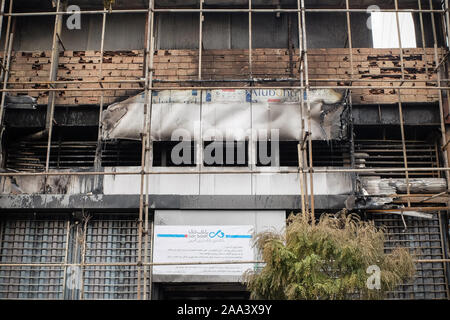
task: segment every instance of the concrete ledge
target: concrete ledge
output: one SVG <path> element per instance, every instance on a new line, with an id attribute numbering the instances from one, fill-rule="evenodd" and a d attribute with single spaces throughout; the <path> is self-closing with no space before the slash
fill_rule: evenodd
<path id="1" fill-rule="evenodd" d="M 259 195 L 255 196 L 229 195 L 194 196 L 188 195 L 151 195 L 149 198 L 151 209 L 246 209 L 270 209 L 293 210 L 301 209 L 301 200 L 300 196 L 290 195 Z M 70 209 L 108 210 L 115 209 L 139 209 L 139 195 L 48 195 L 36 194 L 34 195 L 0 195 L 0 210 L 14 210 L 47 209 L 61 210 Z M 349 195 L 317 195 L 315 198 L 315 209 L 341 209 L 345 207 L 345 201 Z"/>

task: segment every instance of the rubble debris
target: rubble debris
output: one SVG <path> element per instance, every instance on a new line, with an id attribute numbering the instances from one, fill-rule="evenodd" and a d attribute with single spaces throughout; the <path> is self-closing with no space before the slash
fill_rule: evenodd
<path id="1" fill-rule="evenodd" d="M 372 177 L 361 177 L 362 186 L 368 195 L 384 195 L 407 194 L 407 188 L 406 179 L 399 179 L 389 178 L 383 179 L 377 176 Z M 410 193 L 415 194 L 436 194 L 445 191 L 447 187 L 446 179 L 442 178 L 409 178 Z"/>

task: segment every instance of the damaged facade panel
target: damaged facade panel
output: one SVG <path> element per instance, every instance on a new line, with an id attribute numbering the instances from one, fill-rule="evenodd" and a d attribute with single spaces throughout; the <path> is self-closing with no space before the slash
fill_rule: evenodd
<path id="1" fill-rule="evenodd" d="M 179 140 L 179 135 L 187 134 L 191 139 L 202 139 L 206 141 L 229 139 L 237 141 L 248 140 L 252 129 L 262 133 L 258 138 L 262 140 L 268 139 L 266 134 L 276 129 L 279 140 L 301 140 L 301 118 L 306 119 L 307 109 L 306 101 L 301 111 L 300 91 L 296 90 L 280 90 L 255 89 L 253 90 L 210 90 L 202 92 L 196 90 L 186 91 L 166 90 L 153 92 L 152 100 L 151 129 L 152 139 L 158 141 Z M 311 106 L 311 132 L 313 140 L 341 140 L 347 137 L 347 129 L 344 117 L 345 103 L 343 94 L 333 90 L 311 90 L 308 99 Z M 124 101 L 111 105 L 103 112 L 102 125 L 103 130 L 102 135 L 103 140 L 118 139 L 140 140 L 144 125 L 143 118 L 145 101 L 145 95 L 141 94 Z M 200 131 L 200 122 L 202 126 Z"/>
<path id="2" fill-rule="evenodd" d="M 102 185 L 103 178 L 92 176 L 62 175 L 59 176 L 53 175 L 47 177 L 40 175 L 42 176 L 4 176 L 0 177 L 0 193 L 3 194 L 19 195 L 44 194 L 95 194 L 102 193 L 103 188 Z M 49 172 L 70 172 L 70 170 L 58 169 L 60 170 L 49 170 Z"/>

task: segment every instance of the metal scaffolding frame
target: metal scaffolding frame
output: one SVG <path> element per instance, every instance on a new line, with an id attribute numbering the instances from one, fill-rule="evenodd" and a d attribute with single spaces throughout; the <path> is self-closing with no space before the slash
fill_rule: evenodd
<path id="1" fill-rule="evenodd" d="M 411 207 L 409 173 L 417 171 L 443 172 L 449 182 L 449 153 L 444 115 L 444 103 L 442 95 L 448 96 L 450 88 L 448 76 L 443 70 L 446 65 L 446 58 L 439 60 L 435 15 L 441 16 L 448 38 L 450 37 L 449 1 L 445 0 L 444 9 L 433 9 L 433 1 L 429 0 L 429 9 L 422 9 L 422 1 L 418 0 L 418 9 L 400 9 L 397 0 L 393 9 L 380 9 L 381 12 L 394 12 L 396 16 L 396 26 L 399 44 L 401 79 L 390 79 L 391 86 L 377 85 L 387 80 L 369 80 L 375 84 L 369 86 L 356 84 L 367 80 L 355 78 L 354 59 L 351 26 L 351 13 L 365 13 L 371 10 L 350 7 L 349 0 L 345 0 L 345 8 L 306 8 L 304 0 L 297 0 L 297 8 L 285 8 L 262 9 L 252 7 L 252 0 L 248 0 L 248 8 L 204 8 L 204 0 L 199 0 L 197 8 L 155 8 L 155 0 L 148 0 L 148 9 L 120 10 L 81 10 L 80 15 L 102 15 L 102 29 L 100 51 L 99 73 L 96 81 L 59 81 L 57 75 L 60 38 L 63 16 L 73 13 L 64 11 L 64 3 L 60 0 L 54 1 L 55 12 L 13 12 L 13 0 L 9 1 L 9 12 L 4 12 L 6 0 L 2 0 L 0 6 L 0 34 L 3 24 L 3 18 L 7 17 L 6 39 L 1 71 L 2 93 L 0 108 L 0 128 L 3 128 L 3 121 L 6 93 L 33 92 L 49 92 L 46 129 L 48 130 L 48 139 L 45 172 L 1 172 L 0 177 L 19 176 L 71 176 L 140 175 L 139 213 L 138 224 L 138 254 L 137 263 L 86 263 L 83 256 L 81 267 L 96 266 L 137 266 L 137 299 L 152 299 L 152 267 L 158 265 L 224 264 L 243 263 L 260 263 L 260 261 L 154 263 L 152 259 L 153 253 L 153 242 L 148 238 L 153 234 L 154 220 L 149 211 L 149 197 L 150 191 L 149 174 L 191 174 L 264 173 L 299 173 L 302 212 L 315 215 L 313 173 L 349 172 L 355 174 L 367 172 L 401 172 L 406 174 L 407 194 L 403 195 L 407 200 L 408 208 L 398 209 L 402 211 L 417 210 L 417 207 Z M 159 172 L 152 170 L 152 155 L 153 143 L 151 139 L 152 101 L 152 90 L 200 90 L 200 97 L 203 90 L 218 89 L 249 89 L 254 83 L 296 81 L 299 85 L 275 86 L 258 85 L 257 89 L 299 89 L 301 93 L 300 107 L 302 122 L 300 127 L 301 133 L 298 148 L 299 170 L 271 170 L 259 169 L 253 166 L 246 169 L 206 170 L 180 170 Z M 351 106 L 351 91 L 357 89 L 393 89 L 397 90 L 404 168 L 355 168 L 353 161 L 350 168 L 314 168 L 312 155 L 311 114 L 311 107 L 309 99 L 304 99 L 304 92 L 309 98 L 309 91 L 316 89 L 348 89 Z M 436 80 L 428 79 L 435 86 L 414 86 L 414 89 L 437 90 L 439 94 L 440 123 L 442 135 L 442 151 L 444 162 L 442 168 L 408 168 L 407 149 L 405 138 L 401 89 L 411 89 L 402 85 L 406 83 L 424 82 L 423 80 L 405 79 L 404 50 L 402 46 L 399 16 L 402 12 L 418 13 L 420 18 L 421 35 L 424 56 L 427 56 L 423 18 L 423 14 L 430 14 L 432 23 Z M 100 91 L 99 121 L 95 171 L 89 172 L 50 172 L 49 166 L 56 93 L 62 91 Z M 144 83 L 145 102 L 143 119 L 144 129 L 141 135 L 142 146 L 141 171 L 109 172 L 102 172 L 98 170 L 100 166 L 101 121 L 104 104 L 104 90 L 128 90 L 120 87 L 108 88 L 102 86 L 106 83 Z M 253 13 L 296 13 L 298 21 L 299 58 L 299 78 L 258 79 L 253 77 L 252 30 L 252 17 Z M 246 79 L 206 80 L 202 78 L 203 31 L 204 13 L 248 13 L 248 55 L 249 73 Z M 198 13 L 199 19 L 198 71 L 197 79 L 168 81 L 154 78 L 155 26 L 155 16 L 160 13 Z M 32 16 L 55 16 L 55 23 L 52 44 L 52 55 L 49 81 L 32 82 L 48 87 L 32 89 L 14 89 L 7 86 L 21 84 L 30 84 L 29 82 L 9 81 L 10 68 L 14 37 L 15 17 L 29 17 Z M 102 80 L 102 74 L 106 23 L 108 14 L 127 14 L 140 13 L 146 14 L 144 62 L 144 79 L 130 80 Z M 306 13 L 344 13 L 346 17 L 348 44 L 350 63 L 349 71 L 350 77 L 332 79 L 310 78 L 308 70 L 308 56 L 306 22 Z M 81 264 L 70 264 L 66 255 L 62 264 L 0 264 L 4 267 L 45 266 L 68 266 Z M 99 84 L 101 88 L 64 88 L 60 86 L 68 83 Z M 239 82 L 245 85 L 233 86 L 218 85 L 208 86 L 208 82 L 225 83 Z M 346 85 L 313 85 L 312 81 L 332 83 L 338 81 L 344 81 Z M 450 259 L 417 260 L 417 262 L 443 262 L 445 268 Z M 180 86 L 160 87 L 154 83 L 180 83 Z M 447 207 L 434 207 L 433 210 L 448 211 Z M 302 114 L 306 104 L 307 115 Z M 200 86 L 188 86 L 196 82 Z M 249 150 L 254 148 L 250 143 Z M 309 186 L 307 177 L 309 173 Z"/>

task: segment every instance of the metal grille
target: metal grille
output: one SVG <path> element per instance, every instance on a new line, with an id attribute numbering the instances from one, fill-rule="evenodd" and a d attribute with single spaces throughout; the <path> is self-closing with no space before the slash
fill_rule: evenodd
<path id="1" fill-rule="evenodd" d="M 102 146 L 102 152 L 101 156 L 102 166 L 106 167 L 109 166 L 138 166 L 140 165 L 142 149 L 142 143 L 138 141 L 116 140 L 118 141 L 112 141 L 104 142 Z"/>
<path id="2" fill-rule="evenodd" d="M 386 251 L 389 252 L 395 247 L 401 246 L 411 249 L 411 253 L 415 253 L 417 259 L 443 259 L 443 252 L 441 240 L 439 216 L 434 215 L 434 218 L 429 220 L 404 216 L 407 227 L 404 231 L 404 226 L 400 216 L 383 214 L 382 216 L 376 215 L 372 216 L 377 226 L 385 226 L 387 235 L 385 246 Z M 391 299 L 443 299 L 448 298 L 446 288 L 447 288 L 444 265 L 441 261 L 434 263 L 416 263 L 416 274 L 413 280 L 400 286 L 387 296 Z"/>
<path id="3" fill-rule="evenodd" d="M 97 219 L 89 221 L 86 234 L 86 252 L 85 263 L 137 263 L 138 257 L 138 224 L 137 220 L 122 219 L 110 220 Z M 137 299 L 138 273 L 136 266 L 87 266 L 84 271 L 83 294 L 83 299 Z"/>
<path id="4" fill-rule="evenodd" d="M 359 140 L 355 142 L 355 152 L 360 153 L 364 153 L 368 155 L 364 165 L 368 168 L 403 168 L 405 164 L 403 155 L 402 142 L 397 140 Z M 405 141 L 408 167 L 412 168 L 420 168 L 427 167 L 434 168 L 439 167 L 438 150 L 437 145 L 423 141 Z M 384 177 L 401 178 L 406 176 L 401 172 L 378 172 L 376 173 L 366 173 L 363 175 L 374 175 Z M 437 177 L 439 173 L 427 171 L 428 172 L 410 172 L 409 177 L 417 178 L 419 177 L 430 178 Z"/>
<path id="5" fill-rule="evenodd" d="M 45 264 L 64 263 L 66 255 L 66 242 L 67 238 L 66 225 L 65 221 L 45 220 L 46 221 L 28 220 L 9 220 L 1 223 L 0 259 L 0 299 L 62 299 L 64 287 L 64 267 L 48 267 L 42 265 Z M 39 266 L 2 267 L 1 263 L 20 264 L 39 264 Z"/>
<path id="6" fill-rule="evenodd" d="M 51 147 L 51 152 L 49 160 L 49 167 L 52 168 L 62 169 L 76 167 L 93 167 L 96 147 L 96 142 L 84 141 L 53 141 Z M 45 169 L 47 149 L 47 141 L 16 141 L 7 148 L 6 163 L 6 168 L 21 171 L 40 171 Z"/>

